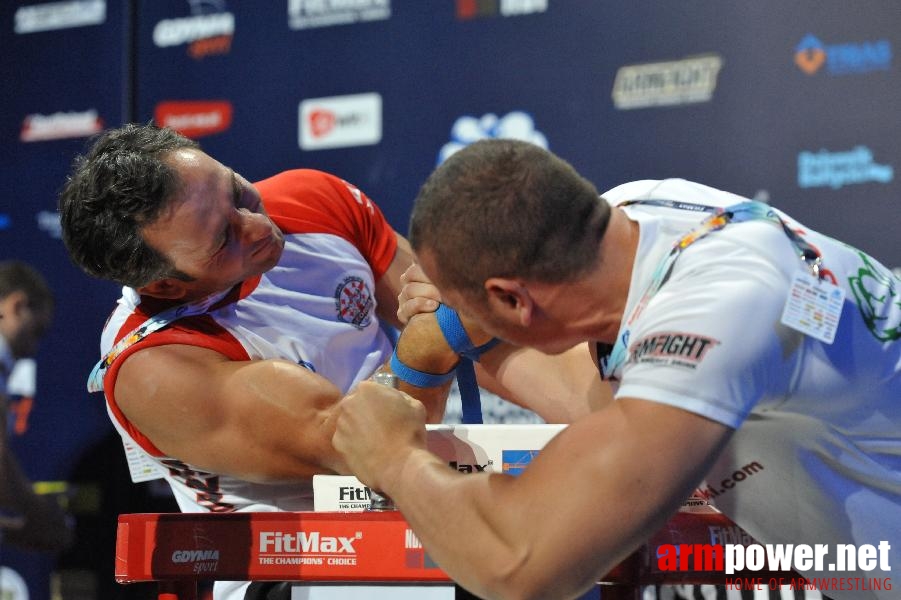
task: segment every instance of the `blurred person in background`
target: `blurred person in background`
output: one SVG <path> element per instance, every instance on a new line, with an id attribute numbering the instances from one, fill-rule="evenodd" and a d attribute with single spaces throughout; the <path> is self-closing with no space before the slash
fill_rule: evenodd
<path id="1" fill-rule="evenodd" d="M 8 445 L 7 402 L 7 385 L 9 376 L 17 360 L 33 357 L 52 320 L 54 305 L 54 297 L 43 276 L 27 263 L 9 260 L 0 262 L 0 405 L 0 513 L 0 541 L 28 550 L 57 551 L 64 549 L 72 542 L 72 530 L 56 498 L 35 493 L 32 482 L 27 478 Z"/>

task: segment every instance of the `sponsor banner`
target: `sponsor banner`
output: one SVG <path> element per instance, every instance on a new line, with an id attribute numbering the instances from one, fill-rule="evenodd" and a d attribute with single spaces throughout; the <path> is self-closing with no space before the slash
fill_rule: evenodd
<path id="1" fill-rule="evenodd" d="M 313 150 L 378 144 L 382 137 L 382 97 L 377 93 L 363 93 L 351 95 L 306 99 L 299 104 L 299 145 L 302 150 Z"/>
<path id="2" fill-rule="evenodd" d="M 19 34 L 25 34 L 103 24 L 106 19 L 106 0 L 69 0 L 60 2 L 52 2 L 19 7 L 15 12 L 14 21 L 14 33 Z"/>
<path id="3" fill-rule="evenodd" d="M 79 112 L 74 111 L 64 112 L 57 112 L 50 115 L 34 114 L 25 117 L 20 133 L 20 142 L 33 142 L 72 138 L 87 137 L 99 132 L 103 129 L 103 123 L 95 109 Z"/>
<path id="4" fill-rule="evenodd" d="M 565 427 L 564 425 L 544 424 L 504 425 L 427 425 L 427 442 L 429 450 L 447 462 L 448 467 L 462 473 L 501 472 L 517 475 L 521 473 L 544 446 Z M 358 512 L 368 510 L 372 491 L 354 476 L 315 475 L 313 479 L 314 495 L 314 511 Z"/>
<path id="5" fill-rule="evenodd" d="M 804 151 L 799 153 L 797 163 L 798 168 L 797 179 L 798 187 L 803 188 L 828 187 L 836 190 L 848 185 L 867 183 L 877 183 L 886 184 L 892 182 L 894 173 L 891 165 L 879 164 L 875 161 L 873 153 L 868 147 L 861 145 L 847 151 L 839 151 L 835 152 L 822 149 L 816 152 Z"/>
<path id="6" fill-rule="evenodd" d="M 35 216 L 37 222 L 37 226 L 39 230 L 44 232 L 52 238 L 57 239 L 61 239 L 61 225 L 59 213 L 55 211 L 39 211 Z"/>
<path id="7" fill-rule="evenodd" d="M 890 70 L 892 62 L 892 47 L 890 41 L 885 39 L 860 42 L 849 42 L 826 45 L 813 35 L 808 33 L 795 49 L 794 61 L 800 70 L 809 75 L 816 75 L 825 65 L 825 72 L 830 75 L 847 75 Z"/>
<path id="8" fill-rule="evenodd" d="M 161 579 L 191 578 L 199 575 L 220 580 L 268 579 L 274 580 L 335 581 L 448 581 L 447 577 L 440 569 L 407 563 L 408 525 L 397 510 L 360 515 L 336 513 L 288 513 L 166 514 L 162 515 L 132 514 L 120 516 L 117 538 L 116 579 L 121 582 Z"/>
<path id="9" fill-rule="evenodd" d="M 225 131 L 231 126 L 233 110 L 232 104 L 228 101 L 220 101 L 214 100 L 206 101 L 198 100 L 196 101 L 165 101 L 158 104 L 154 112 L 154 119 L 157 125 L 174 129 L 189 138 L 197 138 Z"/>
<path id="10" fill-rule="evenodd" d="M 217 12 L 211 12 L 204 5 L 191 2 L 191 16 L 164 19 L 158 22 L 153 29 L 152 37 L 154 45 L 160 48 L 167 48 L 184 45 L 188 45 L 187 54 L 196 60 L 206 56 L 225 54 L 229 53 L 235 29 L 235 15 L 224 9 L 224 2 L 217 4 Z"/>
<path id="11" fill-rule="evenodd" d="M 489 113 L 480 117 L 464 116 L 457 118 L 451 128 L 451 140 L 440 149 L 437 161 L 439 165 L 456 152 L 473 142 L 483 139 L 515 139 L 529 142 L 548 150 L 548 141 L 546 136 L 536 128 L 533 116 L 523 111 L 512 111 L 500 117 L 493 113 Z"/>
<path id="12" fill-rule="evenodd" d="M 620 110 L 691 104 L 711 101 L 716 87 L 718 74 L 722 67 L 722 58 L 714 53 L 679 60 L 624 66 L 619 68 L 613 86 L 612 96 L 615 107 Z"/>
<path id="13" fill-rule="evenodd" d="M 426 554 L 419 539 L 399 511 L 369 511 L 362 513 L 316 512 L 228 513 L 124 514 L 119 516 L 116 549 L 115 578 L 121 583 L 168 579 L 269 580 L 319 582 L 334 581 L 357 582 L 447 582 L 449 578 Z M 648 584 L 665 579 L 670 582 L 690 582 L 698 578 L 695 570 L 665 570 L 668 565 L 657 560 L 668 551 L 667 546 L 689 546 L 717 544 L 738 544 L 749 546 L 757 542 L 722 514 L 678 512 L 644 545 L 604 577 L 604 581 L 634 583 Z M 767 570 L 751 571 L 746 560 L 744 567 L 735 563 L 736 575 L 776 576 Z M 749 549 L 742 557 L 752 556 Z"/>
<path id="14" fill-rule="evenodd" d="M 504 17 L 516 16 L 548 12 L 548 0 L 456 0 L 456 17 L 461 20 L 466 20 L 500 15 Z"/>
<path id="15" fill-rule="evenodd" d="M 391 0 L 288 0 L 288 23 L 290 28 L 296 30 L 307 29 L 374 21 L 385 20 L 391 18 Z"/>
<path id="16" fill-rule="evenodd" d="M 371 494 L 371 489 L 353 476 L 331 475 L 313 475 L 314 512 L 357 512 L 364 511 L 370 508 Z"/>

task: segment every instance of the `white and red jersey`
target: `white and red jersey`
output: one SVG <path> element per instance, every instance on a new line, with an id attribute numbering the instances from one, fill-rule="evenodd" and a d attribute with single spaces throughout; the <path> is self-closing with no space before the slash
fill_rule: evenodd
<path id="1" fill-rule="evenodd" d="M 141 340 L 118 355 L 104 377 L 108 413 L 127 446 L 163 468 L 181 509 L 186 512 L 252 510 L 304 510 L 312 508 L 310 484 L 272 485 L 256 484 L 197 469 L 161 452 L 119 411 L 114 394 L 116 377 L 123 361 L 132 353 L 151 346 L 181 344 L 210 348 L 233 360 L 286 359 L 322 375 L 344 392 L 371 374 L 391 354 L 391 344 L 376 315 L 375 284 L 393 260 L 398 239 L 378 208 L 362 192 L 337 177 L 314 170 L 291 170 L 255 184 L 267 213 L 285 235 L 284 251 L 277 265 L 262 275 L 238 285 L 204 314 L 182 318 Z M 105 355 L 118 340 L 161 311 L 172 307 L 172 303 L 140 296 L 132 288 L 124 288 L 121 300 L 105 326 L 101 342 L 101 355 Z"/>

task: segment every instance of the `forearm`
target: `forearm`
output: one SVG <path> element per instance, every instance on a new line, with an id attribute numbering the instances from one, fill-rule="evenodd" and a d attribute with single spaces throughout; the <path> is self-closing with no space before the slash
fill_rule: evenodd
<path id="1" fill-rule="evenodd" d="M 538 484 L 503 474 L 462 474 L 448 468 L 444 462 L 425 451 L 413 451 L 394 478 L 385 483 L 385 491 L 393 500 L 421 541 L 432 559 L 459 584 L 485 600 L 564 598 L 576 598 L 627 555 L 644 532 L 639 528 L 619 528 L 628 509 L 622 490 L 600 489 L 598 496 L 607 502 L 603 513 L 588 515 L 585 510 L 586 501 L 598 486 L 565 474 L 555 481 L 548 478 Z M 581 501 L 573 502 L 558 492 L 562 489 L 581 497 Z M 604 527 L 603 539 L 595 532 Z"/>
<path id="2" fill-rule="evenodd" d="M 451 372 L 459 362 L 459 358 L 448 345 L 432 313 L 424 313 L 412 317 L 403 331 L 397 345 L 396 356 L 404 365 L 421 372 L 433 375 L 441 375 Z M 440 423 L 443 419 L 448 393 L 452 383 L 452 379 L 443 384 L 431 386 L 417 386 L 399 377 L 399 389 L 420 401 L 426 407 L 427 423 Z"/>
<path id="3" fill-rule="evenodd" d="M 498 509 L 509 494 L 512 478 L 504 475 L 478 476 L 462 475 L 447 467 L 446 463 L 426 450 L 413 450 L 391 483 L 386 483 L 386 492 L 394 501 L 414 530 L 431 557 L 463 587 L 486 600 L 506 597 L 505 591 L 528 558 L 529 541 L 509 535 L 509 531 L 523 531 L 516 527 L 516 518 L 505 519 L 504 511 Z"/>
<path id="4" fill-rule="evenodd" d="M 660 528 L 706 472 L 713 447 L 719 446 L 727 429 L 669 407 L 645 403 L 636 410 L 614 405 L 572 424 L 551 441 L 520 477 L 457 473 L 419 446 L 399 456 L 376 482 L 394 500 L 434 560 L 455 580 L 484 598 L 518 598 L 575 597 L 618 564 L 644 540 Z"/>
<path id="5" fill-rule="evenodd" d="M 480 385 L 492 392 L 536 413 L 549 423 L 570 423 L 609 404 L 613 395 L 609 384 L 601 380 L 585 344 L 581 344 L 561 354 L 551 356 L 532 349 L 502 344 L 484 355 L 477 368 Z"/>

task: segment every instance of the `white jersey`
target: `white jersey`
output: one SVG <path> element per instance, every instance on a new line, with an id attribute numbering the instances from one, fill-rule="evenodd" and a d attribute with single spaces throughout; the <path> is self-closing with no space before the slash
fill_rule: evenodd
<path id="1" fill-rule="evenodd" d="M 836 572 L 824 562 L 823 572 L 807 571 L 803 576 L 834 578 L 901 578 L 901 282 L 890 270 L 862 252 L 810 230 L 780 213 L 789 226 L 822 253 L 822 274 L 846 292 L 834 342 L 829 345 L 782 324 L 781 319 L 794 274 L 806 267 L 785 232 L 770 220 L 755 220 L 731 224 L 690 244 L 677 259 L 670 277 L 636 316 L 634 312 L 651 281 L 653 272 L 679 239 L 708 215 L 673 207 L 637 203 L 622 208 L 640 226 L 640 238 L 621 335 L 627 352 L 625 360 L 612 374 L 617 397 L 642 398 L 682 408 L 737 429 L 706 481 L 715 505 L 762 543 L 828 544 L 834 560 L 836 544 L 873 545 L 889 541 L 891 570 Z M 661 200 L 715 206 L 731 206 L 747 199 L 683 180 L 629 182 L 602 194 L 613 205 L 629 200 Z M 825 594 L 833 598 L 897 598 L 897 590 L 871 590 L 867 582 L 834 581 Z M 713 531 L 711 543 L 729 543 Z"/>
<path id="2" fill-rule="evenodd" d="M 375 314 L 375 281 L 388 269 L 396 248 L 396 236 L 378 209 L 360 191 L 337 178 L 317 171 L 299 170 L 286 172 L 256 184 L 268 214 L 285 235 L 284 252 L 275 268 L 236 287 L 204 314 L 186 317 L 136 343 L 118 356 L 104 377 L 108 413 L 129 448 L 160 466 L 183 512 L 204 512 L 312 510 L 312 483 L 281 485 L 252 483 L 199 469 L 161 452 L 119 410 L 113 392 L 120 365 L 133 352 L 154 345 L 185 344 L 214 349 L 232 360 L 287 359 L 322 375 L 344 392 L 369 375 L 390 356 L 391 345 Z M 172 305 L 140 295 L 126 287 L 117 307 L 104 328 L 100 354 L 105 355 L 116 342 L 152 316 Z"/>

